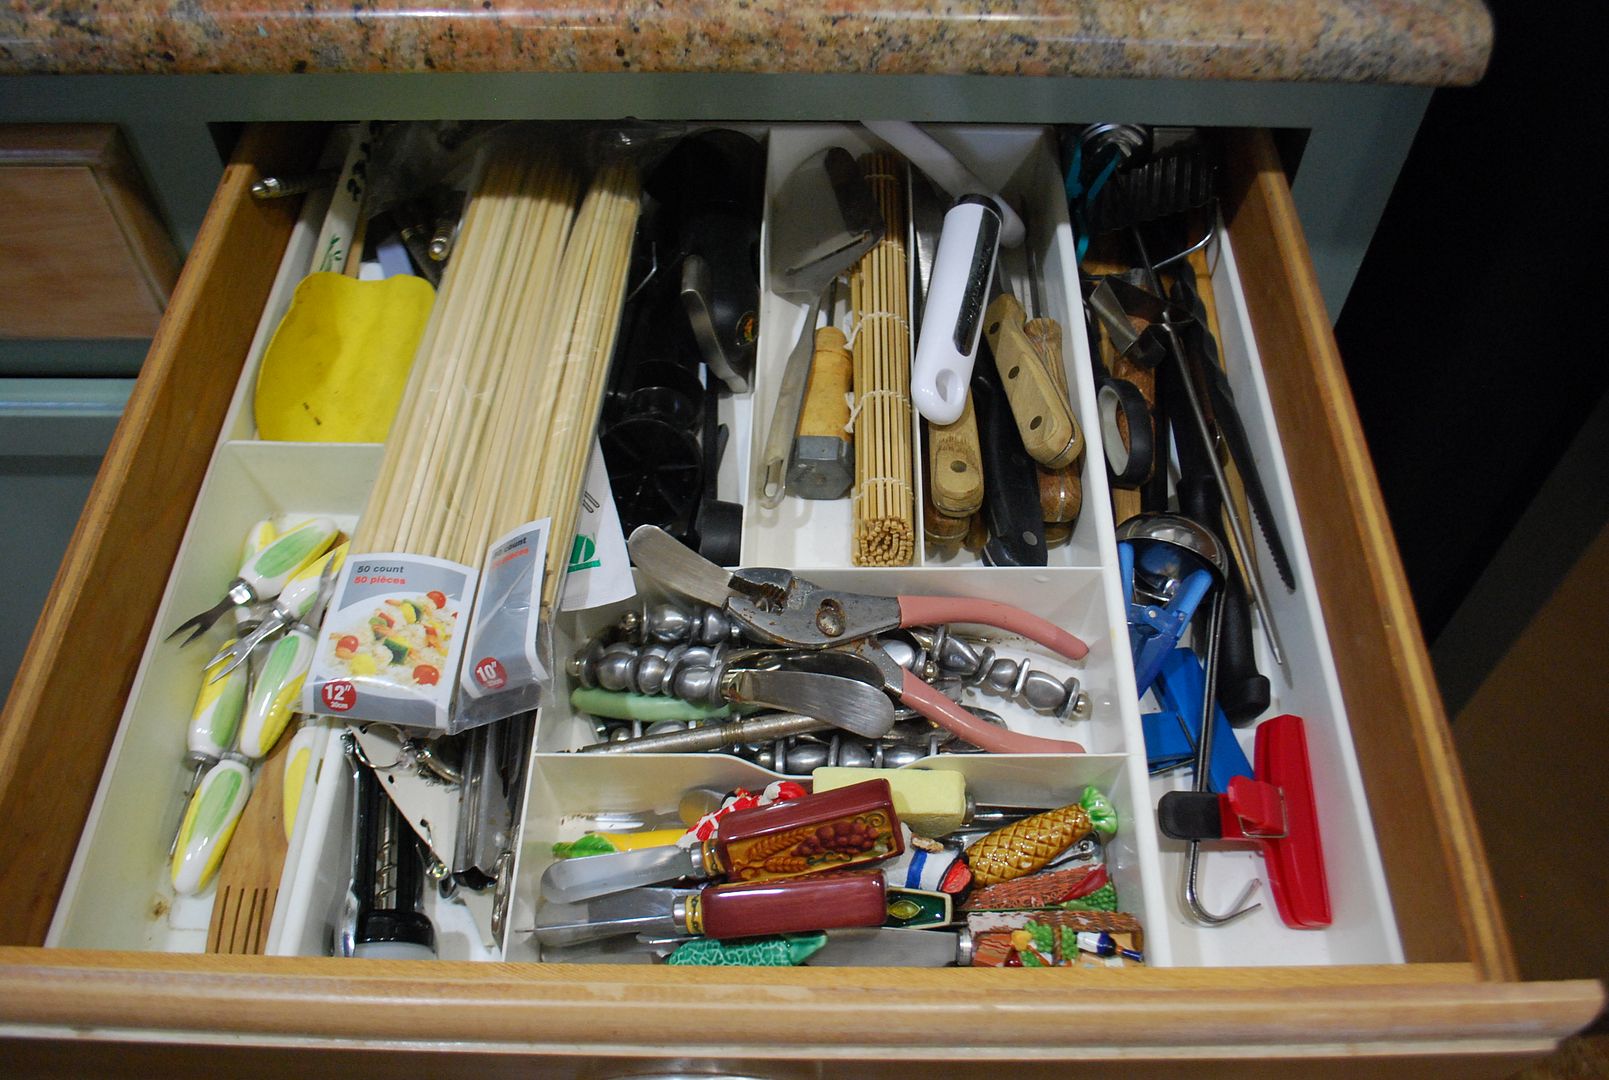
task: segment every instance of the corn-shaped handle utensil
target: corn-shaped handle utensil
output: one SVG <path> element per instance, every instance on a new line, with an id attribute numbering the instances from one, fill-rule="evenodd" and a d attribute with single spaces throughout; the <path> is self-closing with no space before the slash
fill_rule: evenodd
<path id="1" fill-rule="evenodd" d="M 1003 827 L 987 835 L 968 848 L 967 855 L 975 883 L 981 886 L 987 886 L 1021 877 L 1041 869 L 1062 852 L 1091 833 L 1093 828 L 1089 811 L 1083 805 L 1073 804 L 1032 816 Z"/>

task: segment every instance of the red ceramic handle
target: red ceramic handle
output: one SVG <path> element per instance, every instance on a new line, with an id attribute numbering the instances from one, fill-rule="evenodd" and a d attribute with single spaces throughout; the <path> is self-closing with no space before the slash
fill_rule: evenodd
<path id="1" fill-rule="evenodd" d="M 703 933 L 712 938 L 735 938 L 784 933 L 806 932 L 849 927 L 871 927 L 881 925 L 887 914 L 884 878 L 880 872 L 823 875 L 783 881 L 708 887 L 698 894 Z"/>
<path id="2" fill-rule="evenodd" d="M 722 871 L 732 881 L 767 880 L 865 866 L 903 852 L 903 838 L 887 779 L 877 779 L 764 807 L 732 812 L 718 823 L 715 850 Z"/>
<path id="3" fill-rule="evenodd" d="M 981 720 L 911 673 L 905 672 L 899 694 L 901 700 L 910 705 L 931 721 L 984 750 L 997 753 L 1034 754 L 1049 753 L 1060 754 L 1085 752 L 1082 745 L 1074 741 L 1048 739 L 1016 733 Z"/>
<path id="4" fill-rule="evenodd" d="M 973 597 L 898 596 L 902 627 L 945 624 L 954 622 L 975 623 L 1000 628 L 1034 641 L 1072 660 L 1084 659 L 1089 647 L 1080 639 L 1045 619 L 1008 604 Z"/>

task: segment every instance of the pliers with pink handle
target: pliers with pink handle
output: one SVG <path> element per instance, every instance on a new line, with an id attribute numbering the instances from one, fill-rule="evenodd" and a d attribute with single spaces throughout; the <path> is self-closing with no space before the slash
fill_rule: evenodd
<path id="1" fill-rule="evenodd" d="M 799 648 L 823 648 L 850 645 L 896 629 L 954 623 L 984 624 L 1027 638 L 1070 660 L 1083 660 L 1089 648 L 1082 640 L 1045 619 L 1011 605 L 979 598 L 907 595 L 888 597 L 824 588 L 781 568 L 745 568 L 733 571 L 726 611 L 751 637 L 778 645 Z M 1024 735 L 985 723 L 914 674 L 891 661 L 877 664 L 885 679 L 885 689 L 935 723 L 983 749 L 999 753 L 1082 753 L 1079 743 Z M 857 646 L 857 651 L 883 653 L 880 646 L 870 641 Z"/>

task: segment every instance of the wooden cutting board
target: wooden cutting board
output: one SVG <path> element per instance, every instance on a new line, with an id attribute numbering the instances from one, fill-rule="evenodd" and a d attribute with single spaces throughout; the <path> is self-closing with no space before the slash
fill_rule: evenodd
<path id="1" fill-rule="evenodd" d="M 289 739 L 282 738 L 259 769 L 252 793 L 219 870 L 215 902 L 208 934 L 207 953 L 258 955 L 263 953 L 287 853 L 283 819 L 283 778 Z"/>

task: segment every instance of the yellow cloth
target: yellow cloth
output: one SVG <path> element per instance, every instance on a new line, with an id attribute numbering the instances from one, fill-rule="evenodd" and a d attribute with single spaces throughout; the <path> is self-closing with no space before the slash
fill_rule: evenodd
<path id="1" fill-rule="evenodd" d="M 260 439 L 324 442 L 384 442 L 396 412 L 433 302 L 434 290 L 423 278 L 403 275 L 379 281 L 362 281 L 323 271 L 303 278 L 263 357 L 256 385 L 255 416 Z"/>

